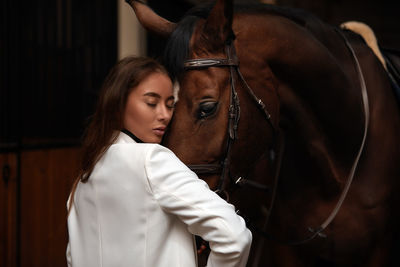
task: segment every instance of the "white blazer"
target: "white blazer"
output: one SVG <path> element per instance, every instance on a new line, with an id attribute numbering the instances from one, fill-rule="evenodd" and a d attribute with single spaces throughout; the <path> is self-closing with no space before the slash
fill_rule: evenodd
<path id="1" fill-rule="evenodd" d="M 193 235 L 198 235 L 210 243 L 211 252 L 209 256 L 207 266 L 237 267 L 246 265 L 252 237 L 242 218 L 237 215 L 233 206 L 222 199 L 208 188 L 207 184 L 186 167 L 169 149 L 157 144 L 137 143 L 129 136 L 121 132 L 118 138 L 96 165 L 87 183 L 78 183 L 72 208 L 68 218 L 69 243 L 67 249 L 67 259 L 69 267 L 121 267 L 125 266 L 152 267 L 186 267 L 197 266 L 196 248 Z"/>

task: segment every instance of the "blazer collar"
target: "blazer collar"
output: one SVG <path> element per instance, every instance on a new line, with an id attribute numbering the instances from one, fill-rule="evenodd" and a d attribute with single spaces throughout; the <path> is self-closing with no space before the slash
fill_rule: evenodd
<path id="1" fill-rule="evenodd" d="M 117 139 L 114 142 L 114 144 L 129 143 L 139 143 L 137 142 L 132 138 L 130 136 L 123 132 L 119 132 L 118 135 Z"/>
<path id="2" fill-rule="evenodd" d="M 136 143 L 144 143 L 143 141 L 133 134 L 133 133 L 126 129 L 124 129 L 120 131 L 126 134 L 132 138 Z"/>

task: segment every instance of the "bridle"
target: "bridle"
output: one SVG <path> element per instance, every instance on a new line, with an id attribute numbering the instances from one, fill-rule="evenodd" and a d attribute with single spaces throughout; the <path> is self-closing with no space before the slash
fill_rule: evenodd
<path id="1" fill-rule="evenodd" d="M 223 160 L 222 160 L 220 164 L 196 164 L 188 165 L 189 168 L 198 174 L 216 174 L 221 173 L 217 186 L 215 191 L 228 201 L 229 199 L 229 195 L 227 189 L 227 182 L 229 174 L 229 168 L 231 156 L 231 149 L 234 142 L 237 138 L 237 133 L 240 116 L 240 103 L 236 88 L 235 72 L 245 87 L 256 104 L 263 113 L 264 117 L 272 128 L 274 137 L 276 136 L 276 129 L 271 120 L 271 116 L 262 100 L 258 97 L 256 95 L 244 79 L 239 69 L 239 63 L 234 46 L 232 41 L 225 46 L 227 58 L 212 58 L 194 59 L 186 60 L 184 63 L 184 70 L 202 69 L 212 67 L 229 67 L 230 75 L 230 82 L 231 88 L 230 101 L 228 115 L 228 138 Z M 239 177 L 235 180 L 235 184 L 242 185 L 246 183 L 250 185 L 261 189 L 268 190 L 267 186 Z"/>
<path id="2" fill-rule="evenodd" d="M 335 30 L 342 38 L 352 57 L 357 70 L 360 85 L 365 118 L 363 138 L 358 152 L 356 156 L 346 182 L 337 203 L 329 215 L 321 225 L 315 228 L 309 227 L 308 231 L 312 233 L 307 237 L 303 239 L 295 241 L 283 241 L 276 238 L 265 232 L 265 229 L 269 219 L 276 195 L 280 171 L 284 150 L 284 139 L 278 127 L 272 123 L 271 116 L 262 100 L 257 97 L 245 80 L 239 69 L 239 62 L 235 52 L 235 48 L 232 42 L 228 43 L 225 47 L 227 58 L 215 58 L 191 59 L 184 62 L 184 70 L 202 69 L 212 67 L 229 67 L 230 75 L 231 93 L 229 109 L 228 126 L 228 138 L 224 158 L 220 164 L 197 164 L 187 166 L 197 174 L 216 174 L 221 173 L 216 190 L 214 190 L 229 202 L 229 195 L 227 189 L 227 178 L 229 174 L 229 169 L 232 145 L 237 138 L 237 132 L 240 115 L 240 104 L 236 88 L 234 72 L 235 72 L 262 113 L 273 131 L 273 135 L 276 142 L 278 154 L 276 158 L 275 171 L 271 201 L 266 220 L 262 228 L 259 228 L 253 225 L 256 231 L 266 238 L 271 239 L 279 243 L 287 245 L 298 245 L 303 244 L 313 239 L 317 236 L 327 238 L 323 232 L 333 220 L 336 216 L 342 205 L 346 197 L 355 174 L 356 169 L 358 165 L 360 157 L 365 145 L 369 122 L 369 108 L 368 97 L 364 78 L 358 61 L 354 51 L 343 33 L 336 29 Z M 241 177 L 238 177 L 234 183 L 238 185 L 245 185 L 257 188 L 266 191 L 270 191 L 270 187 L 258 183 Z"/>

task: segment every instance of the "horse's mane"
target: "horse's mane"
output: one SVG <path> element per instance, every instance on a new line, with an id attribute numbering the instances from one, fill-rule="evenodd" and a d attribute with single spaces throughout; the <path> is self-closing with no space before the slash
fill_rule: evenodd
<path id="1" fill-rule="evenodd" d="M 205 4 L 199 5 L 189 10 L 180 21 L 168 40 L 164 53 L 164 63 L 167 69 L 173 78 L 178 77 L 183 70 L 183 63 L 189 54 L 189 43 L 195 26 L 197 21 L 202 18 L 206 20 L 213 6 L 210 2 Z M 258 14 L 271 14 L 285 17 L 315 33 L 321 30 L 325 24 L 321 22 L 318 18 L 302 9 L 299 9 L 259 3 L 253 3 L 251 4 L 236 4 L 234 11 L 235 13 Z"/>
<path id="2" fill-rule="evenodd" d="M 175 78 L 182 72 L 183 68 L 183 64 L 184 60 L 186 60 L 189 53 L 189 44 L 196 22 L 201 18 L 207 18 L 212 8 L 211 4 L 204 4 L 195 7 L 188 11 L 181 20 L 178 24 L 176 28 L 169 38 L 164 52 L 164 64 L 172 77 Z"/>

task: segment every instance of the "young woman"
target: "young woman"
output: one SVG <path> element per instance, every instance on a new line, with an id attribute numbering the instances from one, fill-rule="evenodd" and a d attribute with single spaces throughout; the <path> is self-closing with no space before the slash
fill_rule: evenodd
<path id="1" fill-rule="evenodd" d="M 110 72 L 103 85 L 96 111 L 88 128 L 85 137 L 82 166 L 81 172 L 70 196 L 68 221 L 69 241 L 67 252 L 68 265 L 74 267 L 121 267 L 125 266 L 156 267 L 188 267 L 197 265 L 194 235 L 198 235 L 209 242 L 211 250 L 207 266 L 246 266 L 252 236 L 242 218 L 237 215 L 233 207 L 210 190 L 205 182 L 201 180 L 191 171 L 169 150 L 159 144 L 173 114 L 174 100 L 172 83 L 165 69 L 153 59 L 129 57 L 120 61 Z"/>

